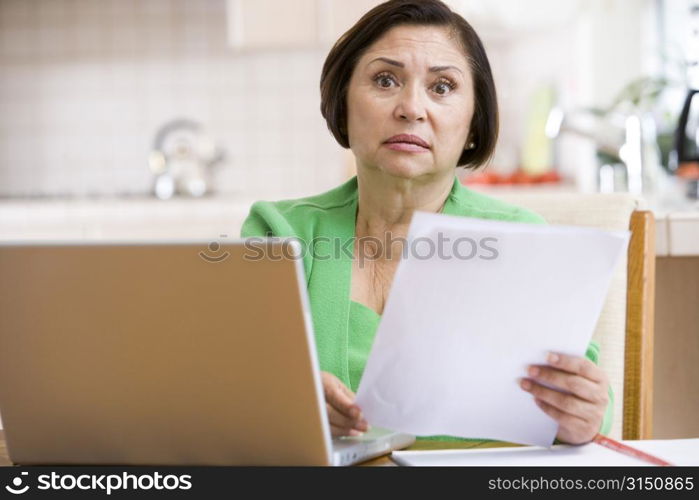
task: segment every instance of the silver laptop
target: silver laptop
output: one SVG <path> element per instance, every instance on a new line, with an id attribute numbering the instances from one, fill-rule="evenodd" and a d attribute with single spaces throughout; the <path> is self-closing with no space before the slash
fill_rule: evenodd
<path id="1" fill-rule="evenodd" d="M 345 465 L 360 462 L 412 444 L 413 436 L 376 428 L 360 437 L 331 439 L 319 371 L 303 269 L 298 242 L 274 238 L 253 246 L 248 239 L 217 245 L 197 241 L 66 243 L 0 243 L 0 409 L 10 459 L 17 464 L 271 465 Z"/>

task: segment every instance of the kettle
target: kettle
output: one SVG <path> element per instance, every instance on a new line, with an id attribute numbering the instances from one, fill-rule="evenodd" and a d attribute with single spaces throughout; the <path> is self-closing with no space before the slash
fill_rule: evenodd
<path id="1" fill-rule="evenodd" d="M 211 189 L 210 168 L 222 161 L 224 156 L 223 151 L 215 145 L 213 141 L 203 133 L 203 128 L 199 123 L 188 119 L 176 119 L 166 123 L 157 131 L 152 150 L 149 156 L 148 164 L 151 172 L 155 175 L 153 187 L 154 194 L 161 199 L 168 199 L 177 194 L 195 197 L 203 196 Z"/>
<path id="2" fill-rule="evenodd" d="M 695 200 L 699 198 L 699 49 L 699 4 L 693 4 L 689 10 L 690 17 L 689 19 L 688 46 L 686 66 L 687 70 L 686 77 L 688 89 L 676 131 L 675 136 L 674 150 L 669 163 L 670 170 L 674 172 L 677 176 L 686 182 L 686 196 Z"/>
<path id="3" fill-rule="evenodd" d="M 686 195 L 691 199 L 699 199 L 699 89 L 689 89 L 683 105 L 675 135 L 675 146 L 674 157 L 670 167 L 677 176 L 685 180 L 687 188 Z"/>

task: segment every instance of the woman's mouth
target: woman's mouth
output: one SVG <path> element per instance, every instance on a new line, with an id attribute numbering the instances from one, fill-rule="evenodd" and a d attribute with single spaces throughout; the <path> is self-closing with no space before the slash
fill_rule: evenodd
<path id="1" fill-rule="evenodd" d="M 418 136 L 406 134 L 400 134 L 392 137 L 385 141 L 384 144 L 388 148 L 397 151 L 421 153 L 429 151 L 430 147 L 428 143 Z"/>

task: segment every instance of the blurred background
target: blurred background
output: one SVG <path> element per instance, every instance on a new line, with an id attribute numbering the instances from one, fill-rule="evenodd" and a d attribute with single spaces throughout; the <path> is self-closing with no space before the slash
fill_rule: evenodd
<path id="1" fill-rule="evenodd" d="M 322 63 L 332 43 L 365 12 L 379 2 L 371 0 L 0 0 L 0 196 L 7 198 L 75 198 L 224 195 L 232 199 L 270 199 L 308 195 L 331 188 L 353 174 L 353 157 L 334 142 L 320 115 L 318 82 Z M 501 137 L 493 162 L 470 181 L 474 184 L 555 184 L 586 192 L 636 189 L 615 153 L 626 142 L 626 120 L 631 115 L 643 122 L 642 133 L 653 142 L 643 144 L 647 195 L 683 186 L 668 186 L 668 155 L 687 90 L 693 38 L 692 0 L 535 0 L 522 3 L 514 0 L 452 0 L 447 2 L 471 22 L 483 39 L 495 74 L 500 99 Z"/>

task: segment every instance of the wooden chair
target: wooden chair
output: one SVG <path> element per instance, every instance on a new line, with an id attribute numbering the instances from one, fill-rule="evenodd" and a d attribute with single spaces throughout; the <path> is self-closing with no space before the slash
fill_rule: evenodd
<path id="1" fill-rule="evenodd" d="M 626 261 L 620 263 L 613 279 L 593 337 L 601 346 L 600 364 L 609 377 L 615 397 L 614 420 L 609 436 L 618 439 L 652 439 L 653 357 L 653 334 L 655 287 L 655 220 L 652 212 L 642 209 L 643 201 L 627 194 L 507 193 L 489 192 L 488 194 L 513 204 L 528 208 L 540 214 L 551 224 L 578 225 L 613 230 L 630 228 L 631 236 Z"/>

